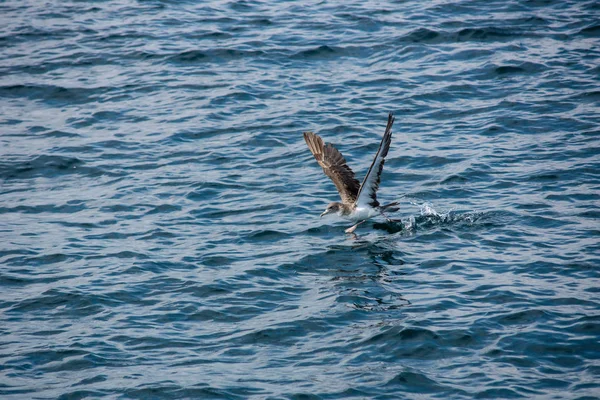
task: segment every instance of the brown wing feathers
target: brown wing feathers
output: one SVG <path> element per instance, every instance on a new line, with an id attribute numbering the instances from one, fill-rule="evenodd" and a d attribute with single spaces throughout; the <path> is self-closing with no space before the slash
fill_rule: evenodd
<path id="1" fill-rule="evenodd" d="M 304 135 L 305 140 L 310 150 L 321 167 L 327 176 L 332 180 L 340 194 L 343 203 L 350 205 L 354 203 L 360 188 L 360 183 L 355 178 L 354 173 L 346 163 L 346 161 L 340 152 L 330 144 L 325 145 L 322 139 L 317 135 L 311 132 L 305 132 Z"/>

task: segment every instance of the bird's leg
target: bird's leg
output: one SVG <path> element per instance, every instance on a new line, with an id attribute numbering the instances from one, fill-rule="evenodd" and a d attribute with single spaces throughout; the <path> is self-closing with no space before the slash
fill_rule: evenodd
<path id="1" fill-rule="evenodd" d="M 366 222 L 366 220 L 362 220 L 353 226 L 345 230 L 346 231 L 344 232 L 349 234 L 354 232 L 359 225 L 365 222 Z"/>

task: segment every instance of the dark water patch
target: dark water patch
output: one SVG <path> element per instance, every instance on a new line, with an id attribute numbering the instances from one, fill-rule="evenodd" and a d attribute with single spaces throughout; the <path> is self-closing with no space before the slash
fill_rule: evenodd
<path id="1" fill-rule="evenodd" d="M 120 343 L 127 348 L 132 350 L 151 351 L 160 348 L 166 348 L 191 347 L 195 344 L 193 341 L 175 340 L 171 342 L 167 342 L 155 336 L 138 336 L 134 337 L 128 336 L 114 336 L 110 338 L 112 342 Z"/>
<path id="2" fill-rule="evenodd" d="M 469 181 L 469 179 L 465 177 L 458 174 L 454 174 L 444 179 L 439 183 L 444 184 L 463 184 Z"/>
<path id="3" fill-rule="evenodd" d="M 103 397 L 109 395 L 111 391 L 107 390 L 75 390 L 63 394 L 56 398 L 61 400 L 72 399 L 83 399 L 93 397 L 91 398 L 98 397 Z M 84 380 L 86 385 L 90 384 L 89 385 L 101 382 L 103 381 L 94 381 L 90 380 L 89 382 Z"/>
<path id="4" fill-rule="evenodd" d="M 290 236 L 283 232 L 276 231 L 270 230 L 261 230 L 251 234 L 249 238 L 258 241 L 268 241 L 270 242 L 278 240 L 282 240 Z"/>
<path id="5" fill-rule="evenodd" d="M 41 176 L 48 177 L 57 177 L 63 175 L 85 173 L 91 170 L 80 160 L 73 157 L 68 157 L 52 155 L 40 155 L 28 161 L 15 161 L 9 162 L 5 161 L 0 164 L 0 178 L 5 179 L 28 179 Z"/>
<path id="6" fill-rule="evenodd" d="M 220 97 L 216 97 L 211 101 L 211 105 L 217 106 L 227 104 L 237 103 L 247 101 L 254 101 L 257 97 L 247 92 L 237 91 L 239 92 L 232 92 Z"/>
<path id="7" fill-rule="evenodd" d="M 5 257 L 15 255 L 33 255 L 38 254 L 34 251 L 29 249 L 0 249 L 0 260 L 2 260 L 4 256 Z"/>
<path id="8" fill-rule="evenodd" d="M 443 179 L 439 184 L 446 185 L 461 185 L 463 184 L 481 181 L 493 181 L 492 171 L 489 166 L 482 164 L 475 167 L 471 167 L 467 168 L 462 172 L 457 174 L 453 174 L 448 177 Z"/>
<path id="9" fill-rule="evenodd" d="M 185 64 L 211 62 L 219 63 L 247 59 L 255 59 L 263 56 L 266 54 L 261 50 L 245 50 L 221 48 L 215 48 L 217 49 L 197 50 L 190 50 L 177 54 L 168 57 L 168 61 L 178 64 Z"/>
<path id="10" fill-rule="evenodd" d="M 459 163 L 465 161 L 465 158 L 460 156 L 452 157 L 445 157 L 434 155 L 427 157 L 414 157 L 408 156 L 402 157 L 402 162 L 414 169 L 435 168 L 439 168 L 450 164 Z M 391 159 L 389 163 L 390 165 L 393 161 Z M 404 175 L 403 173 L 398 175 Z"/>
<path id="11" fill-rule="evenodd" d="M 214 255 L 209 255 L 211 256 L 206 256 L 201 259 L 201 263 L 204 265 L 211 267 L 227 266 L 231 264 L 237 260 L 234 258 L 224 256 Z"/>
<path id="12" fill-rule="evenodd" d="M 103 297 L 79 292 L 72 292 L 55 289 L 51 289 L 38 296 L 19 301 L 12 301 L 6 312 L 12 315 L 17 315 L 30 312 L 43 313 L 39 316 L 51 315 L 57 318 L 78 316 L 85 317 L 99 314 L 104 311 L 104 308 L 99 300 Z"/>
<path id="13" fill-rule="evenodd" d="M 580 30 L 579 34 L 589 37 L 599 37 L 600 35 L 600 25 L 598 24 L 593 24 L 589 26 Z"/>
<path id="14" fill-rule="evenodd" d="M 34 27 L 30 25 L 22 25 L 22 26 L 9 34 L 1 36 L 7 43 L 16 44 L 21 42 L 25 42 L 54 39 L 66 39 L 79 32 L 66 28 L 57 28 L 49 27 L 45 28 L 39 27 Z M 90 30 L 85 30 L 89 33 L 94 33 Z"/>
<path id="15" fill-rule="evenodd" d="M 193 39 L 202 40 L 212 40 L 229 39 L 233 37 L 234 36 L 230 33 L 222 31 L 212 31 L 208 32 L 191 34 L 188 36 Z"/>
<path id="16" fill-rule="evenodd" d="M 295 343 L 308 335 L 313 331 L 316 332 L 322 331 L 325 327 L 318 323 L 305 323 L 300 326 L 296 324 L 287 324 L 283 323 L 275 327 L 263 328 L 243 335 L 235 339 L 234 343 L 241 345 L 253 343 L 259 343 L 263 345 L 271 344 L 277 346 L 283 346 Z"/>
<path id="17" fill-rule="evenodd" d="M 500 66 L 495 69 L 495 72 L 500 75 L 514 73 L 520 73 L 525 71 L 525 69 L 521 67 L 517 66 Z"/>
<path id="18" fill-rule="evenodd" d="M 140 385 L 141 387 L 134 389 L 128 389 L 124 392 L 127 397 L 138 399 L 145 399 L 151 397 L 158 396 L 162 398 L 170 398 L 174 399 L 181 398 L 223 399 L 241 400 L 246 399 L 250 396 L 263 394 L 264 390 L 250 390 L 244 387 L 232 388 L 225 389 L 211 386 L 194 388 L 195 387 L 182 388 L 175 384 L 166 382 L 162 385 L 152 384 L 154 385 Z"/>
<path id="19" fill-rule="evenodd" d="M 198 265 L 194 263 L 190 263 L 171 261 L 151 261 L 140 264 L 140 269 L 146 271 L 156 273 L 160 273 L 166 271 L 189 271 L 197 269 Z M 152 259 L 151 255 L 144 258 Z M 141 260 L 145 257 L 140 257 Z"/>
<path id="20" fill-rule="evenodd" d="M 82 136 L 74 132 L 63 131 L 57 130 L 52 130 L 50 131 L 46 132 L 45 131 L 44 136 L 52 138 L 75 138 L 80 137 Z"/>
<path id="21" fill-rule="evenodd" d="M 443 392 L 447 395 L 451 393 L 456 394 L 462 391 L 452 390 L 451 387 L 446 387 L 427 377 L 426 375 L 415 370 L 407 370 L 409 371 L 404 371 L 394 376 L 393 378 L 386 382 L 386 386 L 402 387 L 401 390 L 410 393 L 416 393 L 420 394 L 427 393 L 429 394 Z"/>
<path id="22" fill-rule="evenodd" d="M 517 31 L 511 30 L 507 28 L 503 27 L 489 26 L 490 27 L 472 28 L 466 28 L 459 30 L 456 34 L 457 40 L 462 41 L 468 41 L 472 40 L 474 41 L 503 40 L 507 40 L 515 36 L 520 36 Z"/>
<path id="23" fill-rule="evenodd" d="M 14 266 L 18 266 L 49 265 L 57 263 L 64 263 L 71 262 L 77 260 L 81 258 L 79 255 L 75 256 L 69 255 L 62 253 L 50 253 L 46 254 L 39 254 L 27 256 L 13 257 L 6 260 L 7 264 Z M 32 276 L 31 279 L 36 279 L 38 276 Z M 43 275 L 43 273 L 39 273 L 38 275 Z"/>
<path id="24" fill-rule="evenodd" d="M 127 44 L 138 40 L 143 41 L 151 41 L 158 38 L 153 35 L 142 32 L 138 30 L 120 30 L 122 31 L 106 34 L 102 34 L 98 36 L 93 38 L 93 42 L 109 42 L 113 43 L 118 46 L 124 43 Z"/>
<path id="25" fill-rule="evenodd" d="M 255 18 L 247 20 L 246 24 L 251 26 L 264 27 L 268 27 L 274 24 L 274 23 L 271 19 L 267 18 Z"/>
<path id="26" fill-rule="evenodd" d="M 68 214 L 75 213 L 86 209 L 86 206 L 83 204 L 65 204 L 61 205 L 51 204 L 42 204 L 44 205 L 28 206 L 0 207 L 0 213 L 11 213 L 34 214 L 38 214 L 49 213 Z"/>
<path id="27" fill-rule="evenodd" d="M 600 210 L 587 210 L 580 213 L 576 214 L 577 217 L 587 218 L 594 219 L 600 218 Z"/>
<path id="28" fill-rule="evenodd" d="M 116 111 L 100 111 L 94 113 L 91 115 L 81 118 L 72 118 L 67 121 L 72 128 L 83 130 L 95 126 L 101 129 L 109 129 L 109 125 L 110 125 L 117 121 L 120 121 L 132 123 L 140 123 L 148 120 L 148 117 L 142 116 L 138 116 L 124 112 Z"/>
<path id="29" fill-rule="evenodd" d="M 146 213 L 148 214 L 160 214 L 176 212 L 181 210 L 181 207 L 176 205 L 170 204 L 162 204 L 158 206 L 156 206 L 151 210 Z"/>
<path id="30" fill-rule="evenodd" d="M 28 85 L 18 84 L 20 85 L 0 86 L 0 93 L 3 97 L 10 98 L 26 98 L 32 100 L 42 100 L 48 103 L 55 104 L 84 104 L 94 100 L 97 89 L 79 88 L 69 88 L 51 85 Z"/>
<path id="31" fill-rule="evenodd" d="M 32 276 L 32 269 L 22 270 L 16 270 L 12 269 L 11 273 L 0 275 L 0 283 L 9 287 L 15 287 L 26 286 L 34 284 L 49 284 L 61 281 L 66 281 L 76 277 L 73 275 L 68 275 L 56 276 L 53 271 L 47 274 L 49 275 Z M 21 259 L 8 259 L 6 265 L 11 267 L 20 266 L 28 266 L 32 264 L 26 263 Z M 44 257 L 39 257 L 32 261 L 44 261 Z M 0 302 L 0 304 L 10 304 L 8 303 Z"/>
<path id="32" fill-rule="evenodd" d="M 504 41 L 508 41 L 515 38 L 520 38 L 532 36 L 536 36 L 535 31 L 524 30 L 515 28 L 509 29 L 503 27 L 489 26 L 490 27 L 472 28 L 466 28 L 455 31 L 453 30 L 437 30 L 421 27 L 410 32 L 400 38 L 403 41 L 418 43 L 434 44 L 459 42 Z"/>
<path id="33" fill-rule="evenodd" d="M 540 310 L 530 309 L 532 310 L 527 310 L 510 313 L 497 318 L 497 322 L 504 326 L 511 325 L 529 324 L 536 323 L 544 322 L 549 319 L 544 311 Z"/>
<path id="34" fill-rule="evenodd" d="M 559 228 L 574 223 L 565 219 L 564 220 L 553 218 L 538 216 L 530 216 L 528 217 L 523 217 L 529 219 L 528 222 L 540 228 Z"/>
<path id="35" fill-rule="evenodd" d="M 174 233 L 162 230 L 163 229 L 154 229 L 154 230 L 147 232 L 142 236 L 140 236 L 140 240 L 159 240 L 163 243 L 172 243 L 171 241 L 165 239 L 174 239 L 178 237 L 178 235 Z"/>
<path id="36" fill-rule="evenodd" d="M 346 20 L 355 25 L 355 29 L 361 30 L 369 32 L 376 32 L 382 28 L 382 23 L 378 20 L 369 16 L 352 13 L 346 12 L 335 14 L 336 18 L 340 18 Z"/>
<path id="37" fill-rule="evenodd" d="M 231 216 L 236 216 L 253 213 L 262 212 L 276 212 L 285 208 L 285 206 L 280 204 L 274 204 L 268 205 L 255 207 L 251 208 L 237 208 L 227 209 L 222 211 L 204 210 L 203 216 L 207 218 L 221 218 Z M 260 231 L 256 233 L 260 236 L 256 237 L 258 238 L 262 237 Z"/>
<path id="38" fill-rule="evenodd" d="M 433 42 L 441 36 L 439 32 L 430 29 L 424 28 L 419 28 L 412 31 L 403 37 L 404 40 L 412 42 Z"/>
<path id="39" fill-rule="evenodd" d="M 430 331 L 417 328 L 405 327 L 395 327 L 390 327 L 361 343 L 361 348 L 372 346 L 376 346 L 382 358 L 395 357 L 404 359 L 409 358 L 415 358 L 423 360 L 432 359 L 439 359 L 439 357 L 448 357 L 452 354 L 446 346 L 442 346 L 442 341 L 440 336 Z M 439 354 L 440 348 L 444 348 L 445 354 Z"/>
<path id="40" fill-rule="evenodd" d="M 163 141 L 167 143 L 180 142 L 187 142 L 195 140 L 203 139 L 207 139 L 213 137 L 217 137 L 223 135 L 232 135 L 238 133 L 237 129 L 229 128 L 218 128 L 214 129 L 202 129 L 186 130 L 176 133 L 172 135 L 168 138 Z M 198 150 L 202 152 L 203 148 Z"/>
<path id="41" fill-rule="evenodd" d="M 315 48 L 311 48 L 300 52 L 294 55 L 298 58 L 306 58 L 310 59 L 319 58 L 326 58 L 331 56 L 336 53 L 336 48 L 325 45 L 322 45 Z"/>
<path id="42" fill-rule="evenodd" d="M 511 74 L 526 73 L 540 72 L 545 71 L 546 67 L 540 64 L 529 62 L 525 62 L 518 65 L 511 65 L 499 66 L 495 68 L 495 72 L 499 75 Z"/>
<path id="43" fill-rule="evenodd" d="M 108 57 L 104 54 L 81 52 L 68 52 L 64 56 L 58 57 L 45 62 L 32 64 L 20 65 L 17 71 L 35 75 L 40 75 L 67 68 L 78 68 L 83 70 L 92 67 L 100 65 L 112 66 L 117 63 L 110 57 Z"/>
<path id="44" fill-rule="evenodd" d="M 588 102 L 592 102 L 594 103 L 600 101 L 600 90 L 590 90 L 592 91 L 588 91 L 574 95 L 573 96 L 569 98 L 569 100 L 578 102 L 581 101 Z M 600 68 L 599 70 L 594 72 L 600 72 Z"/>
<path id="45" fill-rule="evenodd" d="M 136 259 L 144 260 L 149 258 L 149 256 L 140 252 L 131 251 L 127 250 L 123 250 L 125 251 L 109 252 L 104 254 L 90 255 L 85 258 L 90 259 L 108 259 L 112 258 L 121 259 Z"/>
<path id="46" fill-rule="evenodd" d="M 169 59 L 174 62 L 179 62 L 192 63 L 196 62 L 201 61 L 208 58 L 208 55 L 204 52 L 199 51 L 195 50 L 191 50 L 173 56 Z"/>
<path id="47" fill-rule="evenodd" d="M 562 195 L 551 194 L 544 197 L 548 200 L 561 201 L 567 201 L 572 203 L 579 204 L 582 202 L 586 201 L 599 200 L 600 195 L 593 193 L 574 193 L 570 194 Z"/>
<path id="48" fill-rule="evenodd" d="M 88 351 L 70 349 L 72 350 L 63 349 L 49 350 L 41 350 L 41 349 L 35 352 L 22 354 L 14 363 L 34 365 L 46 365 L 54 363 L 65 362 L 72 358 L 81 357 L 87 355 Z"/>

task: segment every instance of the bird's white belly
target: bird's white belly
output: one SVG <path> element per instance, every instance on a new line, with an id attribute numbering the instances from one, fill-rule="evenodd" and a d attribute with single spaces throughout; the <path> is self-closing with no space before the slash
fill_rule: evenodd
<path id="1" fill-rule="evenodd" d="M 365 220 L 370 218 L 378 214 L 378 213 L 374 208 L 368 207 L 357 207 L 354 211 L 349 217 L 354 220 Z"/>

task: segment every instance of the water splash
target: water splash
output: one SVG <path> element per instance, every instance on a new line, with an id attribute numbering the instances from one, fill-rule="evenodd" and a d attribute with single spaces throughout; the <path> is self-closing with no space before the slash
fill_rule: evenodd
<path id="1" fill-rule="evenodd" d="M 454 208 L 446 211 L 440 210 L 430 202 L 422 202 L 410 201 L 411 204 L 419 208 L 418 214 L 409 216 L 392 222 L 382 223 L 374 223 L 374 228 L 378 229 L 382 229 L 392 233 L 402 232 L 403 235 L 412 235 L 419 231 L 426 231 L 442 227 L 459 227 L 463 225 L 472 226 L 479 223 L 483 224 L 493 220 L 496 213 L 492 212 L 458 212 Z"/>
<path id="2" fill-rule="evenodd" d="M 449 213 L 450 211 L 447 213 L 441 213 L 434 209 L 433 204 L 429 202 L 425 202 L 420 205 L 420 215 L 423 216 L 430 216 L 443 217 Z M 415 202 L 410 204 L 415 204 L 416 206 Z"/>

